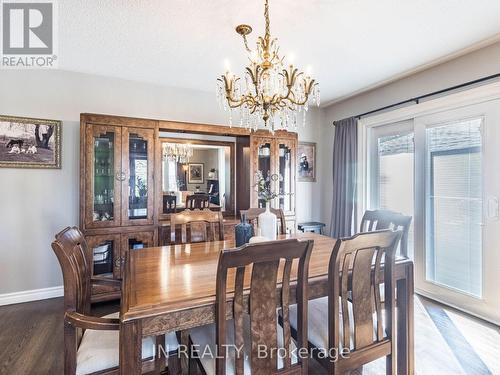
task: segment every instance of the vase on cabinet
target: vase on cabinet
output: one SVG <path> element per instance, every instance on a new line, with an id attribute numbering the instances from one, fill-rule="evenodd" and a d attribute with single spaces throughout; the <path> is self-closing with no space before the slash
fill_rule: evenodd
<path id="1" fill-rule="evenodd" d="M 275 214 L 270 211 L 270 202 L 266 202 L 266 210 L 258 216 L 258 221 L 259 227 L 261 231 L 261 235 L 269 240 L 277 240 L 277 218 Z"/>

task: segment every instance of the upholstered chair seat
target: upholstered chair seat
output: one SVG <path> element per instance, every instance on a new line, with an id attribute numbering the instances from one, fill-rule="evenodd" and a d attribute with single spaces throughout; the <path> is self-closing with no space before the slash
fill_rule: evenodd
<path id="1" fill-rule="evenodd" d="M 211 353 L 215 356 L 216 352 L 216 333 L 215 324 L 211 324 L 193 329 L 190 333 L 191 340 L 199 352 L 199 360 L 206 374 L 207 375 L 215 375 L 216 371 L 215 357 L 208 355 L 201 355 Z M 251 374 L 250 352 L 251 354 L 250 320 L 247 315 L 243 320 L 244 324 L 244 346 L 243 350 L 244 354 L 244 375 Z M 229 349 L 226 361 L 226 375 L 235 374 L 235 359 L 236 351 Z M 227 321 L 226 341 L 226 345 L 234 345 L 234 320 Z M 292 339 L 290 347 L 291 363 L 296 365 L 297 359 L 296 346 Z M 278 348 L 283 348 L 283 331 L 282 327 L 278 325 L 277 330 Z M 277 356 L 278 369 L 283 368 L 283 359 L 279 356 Z"/>
<path id="2" fill-rule="evenodd" d="M 328 297 L 324 297 L 308 301 L 308 340 L 314 347 L 328 349 Z M 293 329 L 296 330 L 297 312 L 297 305 L 290 305 L 290 324 Z M 353 319 L 352 306 L 349 306 L 349 320 L 352 325 Z M 342 312 L 341 314 L 340 312 L 339 317 L 340 326 L 342 332 L 343 328 Z M 354 333 L 352 329 L 350 331 L 350 342 L 354 343 Z M 373 332 L 375 338 L 376 336 L 376 325 L 373 325 Z M 372 318 L 376 319 L 376 315 L 374 313 Z"/>
<path id="3" fill-rule="evenodd" d="M 110 331 L 94 330 L 87 329 L 83 335 L 77 353 L 77 361 L 76 374 L 79 375 L 89 374 L 118 367 L 119 363 L 119 330 Z M 145 337 L 142 342 L 142 358 L 145 359 L 155 357 L 155 337 Z M 179 345 L 174 332 L 165 335 L 164 353 L 170 353 L 176 351 Z M 119 318 L 119 312 L 104 316 L 104 318 Z"/>

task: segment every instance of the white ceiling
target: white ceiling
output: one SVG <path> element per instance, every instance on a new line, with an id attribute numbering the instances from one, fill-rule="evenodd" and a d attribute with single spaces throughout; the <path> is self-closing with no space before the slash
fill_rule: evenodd
<path id="1" fill-rule="evenodd" d="M 320 83 L 323 104 L 368 87 L 465 48 L 500 33 L 500 0 L 270 0 L 271 33 L 280 40 L 281 52 L 295 54 L 295 64 L 304 69 L 311 64 L 313 73 Z M 233 30 L 239 23 L 248 23 L 255 29 L 249 38 L 253 46 L 256 36 L 263 34 L 263 0 L 65 0 L 59 2 L 59 69 L 110 76 L 150 83 L 215 92 L 215 79 L 224 69 L 224 60 L 228 59 L 234 72 L 242 75 L 245 55 L 241 39 Z"/>

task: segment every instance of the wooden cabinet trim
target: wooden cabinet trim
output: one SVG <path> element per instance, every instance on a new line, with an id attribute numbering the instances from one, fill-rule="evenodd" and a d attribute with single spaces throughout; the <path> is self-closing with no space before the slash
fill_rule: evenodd
<path id="1" fill-rule="evenodd" d="M 97 114 L 85 113 L 80 114 L 80 120 L 82 124 L 86 124 L 96 126 L 102 125 L 107 126 L 127 126 L 145 128 L 157 128 L 158 124 L 158 120 L 138 118 L 126 117 L 110 115 Z"/>

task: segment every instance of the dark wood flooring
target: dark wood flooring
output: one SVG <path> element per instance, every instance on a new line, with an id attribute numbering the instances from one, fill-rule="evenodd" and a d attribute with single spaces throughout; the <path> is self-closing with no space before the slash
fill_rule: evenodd
<path id="1" fill-rule="evenodd" d="M 421 297 L 415 297 L 415 331 L 416 373 L 420 375 L 457 374 L 475 375 L 500 374 L 500 328 Z M 17 375 L 54 375 L 63 374 L 63 327 L 62 320 L 63 302 L 62 298 L 46 300 L 0 307 L 0 374 Z M 363 370 L 363 374 L 385 374 L 384 360 L 368 364 Z M 115 302 L 96 305 L 93 313 L 97 316 L 117 311 L 118 306 Z M 327 374 L 317 364 L 311 363 L 310 374 L 318 375 Z"/>

